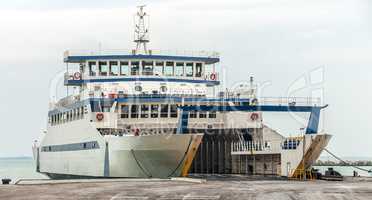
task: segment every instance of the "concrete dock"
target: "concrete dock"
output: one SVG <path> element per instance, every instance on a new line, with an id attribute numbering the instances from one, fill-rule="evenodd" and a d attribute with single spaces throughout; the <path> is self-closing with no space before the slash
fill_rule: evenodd
<path id="1" fill-rule="evenodd" d="M 263 199 L 268 200 L 273 199 L 278 200 L 287 199 L 294 200 L 298 199 L 305 200 L 348 199 L 354 199 L 363 200 L 372 198 L 372 180 L 368 179 L 351 179 L 341 182 L 311 181 L 304 182 L 300 181 L 276 180 L 271 179 L 263 180 L 247 177 L 209 177 L 205 179 L 175 179 L 171 180 L 149 179 L 109 179 L 58 181 L 22 181 L 17 185 L 0 185 L 0 199 L 108 199 L 124 199 L 187 199 Z"/>

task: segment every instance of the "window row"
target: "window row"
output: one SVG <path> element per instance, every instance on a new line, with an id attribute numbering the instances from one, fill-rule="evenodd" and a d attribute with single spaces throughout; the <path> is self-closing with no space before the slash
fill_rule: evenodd
<path id="1" fill-rule="evenodd" d="M 168 76 L 175 76 L 198 77 L 202 77 L 203 67 L 203 63 L 196 63 L 190 62 L 184 63 L 185 62 L 180 62 L 148 61 L 99 61 L 97 62 L 93 61 L 88 63 L 89 76 L 114 76 L 145 75 Z"/>
<path id="2" fill-rule="evenodd" d="M 65 112 L 52 115 L 49 118 L 49 122 L 53 125 L 64 123 L 71 121 L 82 119 L 84 116 L 85 111 L 83 105 L 82 107 L 76 108 Z"/>
<path id="3" fill-rule="evenodd" d="M 159 104 L 144 105 L 139 105 L 133 104 L 135 105 L 121 105 L 120 110 L 120 117 L 123 118 L 173 118 L 177 118 L 178 116 L 178 112 L 177 105 Z M 190 118 L 216 118 L 216 111 L 206 112 L 198 111 L 200 112 L 190 112 L 189 115 Z"/>

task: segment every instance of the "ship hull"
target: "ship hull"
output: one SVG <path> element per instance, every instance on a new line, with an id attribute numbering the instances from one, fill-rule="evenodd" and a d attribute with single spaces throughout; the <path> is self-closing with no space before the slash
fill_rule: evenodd
<path id="1" fill-rule="evenodd" d="M 184 171 L 187 158 L 187 154 L 191 151 L 197 151 L 193 148 L 201 139 L 202 135 L 198 134 L 187 134 L 181 135 L 177 134 L 165 135 L 161 135 L 139 136 L 141 137 L 132 136 L 117 138 L 112 138 L 108 139 L 109 145 L 108 144 L 109 154 L 109 173 L 111 177 L 145 177 L 152 178 L 150 177 L 164 178 L 177 176 L 181 176 L 183 169 Z"/>
<path id="2" fill-rule="evenodd" d="M 74 178 L 118 178 L 122 177 L 137 178 L 165 178 L 181 176 L 183 174 L 187 173 L 189 165 L 187 161 L 192 160 L 203 136 L 202 134 L 160 134 L 156 135 L 128 136 L 101 136 L 94 146 L 94 148 L 88 148 L 92 146 L 92 142 L 88 142 L 85 149 L 69 149 L 62 146 L 67 144 L 52 145 L 52 149 L 48 149 L 49 145 L 45 143 L 40 147 L 34 146 L 34 154 L 36 162 L 37 171 L 46 175 L 53 179 Z M 74 142 L 71 148 L 81 143 Z"/>

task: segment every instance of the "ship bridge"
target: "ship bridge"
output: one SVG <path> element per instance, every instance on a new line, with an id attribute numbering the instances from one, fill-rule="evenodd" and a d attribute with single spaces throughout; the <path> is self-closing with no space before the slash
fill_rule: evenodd
<path id="1" fill-rule="evenodd" d="M 212 87 L 220 84 L 219 78 L 219 74 L 216 70 L 216 65 L 220 62 L 219 53 L 215 52 L 201 51 L 180 51 L 158 50 L 148 49 L 147 45 L 150 41 L 149 36 L 148 17 L 147 13 L 143 10 L 144 6 L 139 6 L 140 9 L 135 16 L 134 37 L 136 48 L 129 50 L 112 50 L 84 51 L 69 50 L 64 53 L 64 61 L 67 67 L 64 82 L 66 86 L 80 86 L 89 93 L 89 97 L 96 97 L 101 95 L 92 94 L 97 91 L 97 94 L 108 93 L 121 93 L 131 95 L 143 94 L 147 95 L 151 94 L 155 95 L 160 94 L 198 96 L 205 96 L 209 91 L 214 91 Z"/>
<path id="2" fill-rule="evenodd" d="M 64 62 L 67 63 L 67 71 L 65 75 L 65 86 L 81 86 L 87 83 L 122 82 L 131 82 L 135 81 L 146 82 L 190 83 L 201 84 L 206 84 L 206 86 L 214 86 L 220 84 L 219 75 L 216 70 L 216 66 L 219 61 L 219 54 L 215 52 L 207 52 L 203 51 L 197 52 L 186 52 L 154 51 L 149 50 L 148 54 L 137 54 L 136 50 L 130 51 L 104 51 L 94 53 L 66 51 L 64 55 Z M 69 64 L 79 64 L 79 70 L 73 71 L 69 70 Z"/>

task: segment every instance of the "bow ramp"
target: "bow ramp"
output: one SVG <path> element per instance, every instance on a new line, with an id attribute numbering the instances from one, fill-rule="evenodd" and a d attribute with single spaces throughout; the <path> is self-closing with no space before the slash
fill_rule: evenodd
<path id="1" fill-rule="evenodd" d="M 294 146 L 290 147 L 289 143 L 284 142 L 282 155 L 282 161 L 284 165 L 282 165 L 282 175 L 294 178 L 302 176 L 307 171 L 312 167 L 313 163 L 317 160 L 324 149 L 328 144 L 332 136 L 328 134 L 320 133 L 313 135 L 305 135 L 301 138 L 297 138 L 298 144 L 294 149 Z"/>

